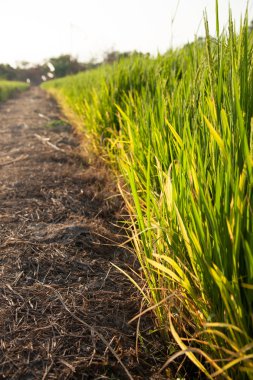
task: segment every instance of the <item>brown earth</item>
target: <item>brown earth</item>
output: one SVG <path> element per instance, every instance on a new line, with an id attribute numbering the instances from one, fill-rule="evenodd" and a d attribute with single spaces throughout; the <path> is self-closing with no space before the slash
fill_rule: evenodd
<path id="1" fill-rule="evenodd" d="M 119 230 L 114 225 L 122 212 L 123 202 L 116 192 L 112 177 L 101 161 L 88 159 L 82 155 L 78 138 L 63 118 L 55 101 L 39 88 L 33 88 L 0 106 L 0 298 L 0 378 L 29 380 L 36 379 L 138 379 L 162 378 L 155 375 L 160 365 L 155 362 L 152 355 L 158 356 L 159 345 L 153 344 L 138 348 L 138 356 L 135 349 L 136 325 L 127 323 L 139 310 L 140 298 L 127 278 L 114 268 L 112 263 L 127 271 L 129 265 L 136 269 L 137 265 L 129 253 L 119 246 L 123 239 Z M 141 323 L 144 339 L 153 324 L 145 317 Z"/>

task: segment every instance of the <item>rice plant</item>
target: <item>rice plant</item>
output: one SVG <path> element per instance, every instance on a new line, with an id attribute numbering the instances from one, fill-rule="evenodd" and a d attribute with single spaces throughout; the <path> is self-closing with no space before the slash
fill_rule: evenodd
<path id="1" fill-rule="evenodd" d="M 0 80 L 0 101 L 3 101 L 7 99 L 11 96 L 18 91 L 22 91 L 28 88 L 30 86 L 26 83 L 22 82 L 12 81 Z"/>
<path id="2" fill-rule="evenodd" d="M 171 355 L 165 362 L 162 370 L 177 358 L 187 356 L 207 378 L 253 379 L 253 252 L 253 167 L 253 36 L 249 34 L 247 14 L 237 35 L 230 12 L 228 32 L 219 33 L 218 0 L 216 6 L 216 37 L 210 37 L 207 18 L 205 18 L 206 38 L 195 42 L 156 58 L 135 55 L 112 66 L 105 65 L 95 70 L 47 83 L 43 86 L 57 94 L 68 108 L 78 114 L 84 128 L 90 132 L 98 143 L 102 142 L 111 162 L 123 176 L 125 185 L 120 187 L 132 222 L 130 228 L 134 250 L 139 260 L 146 283 L 146 288 L 143 292 L 147 305 L 155 311 L 157 325 L 166 341 L 173 337 L 178 349 L 170 348 Z"/>

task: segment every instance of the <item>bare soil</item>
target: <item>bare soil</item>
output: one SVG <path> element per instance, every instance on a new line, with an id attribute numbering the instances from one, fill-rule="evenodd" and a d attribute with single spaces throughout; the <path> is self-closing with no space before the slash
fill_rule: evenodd
<path id="1" fill-rule="evenodd" d="M 91 160 L 83 156 L 79 139 L 63 117 L 55 101 L 39 88 L 32 89 L 0 105 L 0 337 L 0 378 L 29 380 L 38 379 L 136 379 L 162 378 L 154 375 L 159 367 L 155 362 L 152 355 L 156 356 L 160 348 L 159 344 L 138 348 L 138 356 L 135 349 L 136 325 L 127 322 L 138 313 L 140 305 L 139 295 L 126 277 L 113 267 L 112 263 L 127 271 L 129 266 L 136 269 L 137 265 L 131 255 L 118 245 L 124 240 L 119 229 L 114 226 L 122 213 L 123 204 L 115 189 L 114 180 L 100 160 Z M 140 327 L 146 335 L 152 326 L 150 319 L 144 318 Z"/>

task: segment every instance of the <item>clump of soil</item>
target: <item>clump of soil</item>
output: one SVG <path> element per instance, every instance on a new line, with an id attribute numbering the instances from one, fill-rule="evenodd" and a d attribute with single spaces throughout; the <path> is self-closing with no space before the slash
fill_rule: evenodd
<path id="1" fill-rule="evenodd" d="M 120 230 L 114 226 L 123 209 L 122 199 L 116 194 L 111 175 L 102 163 L 82 156 L 78 138 L 63 118 L 55 102 L 39 88 L 33 88 L 0 106 L 0 223 L 1 227 L 0 244 L 0 378 L 15 379 L 149 379 L 158 367 L 152 357 L 152 353 L 156 355 L 161 346 L 152 344 L 152 351 L 146 345 L 145 352 L 139 347 L 139 357 L 135 351 L 136 325 L 126 323 L 138 312 L 140 301 L 135 289 L 125 277 L 111 263 L 127 271 L 129 266 L 137 268 L 133 258 L 119 245 L 123 240 Z M 147 318 L 142 322 L 141 329 L 147 331 L 152 328 L 152 323 Z"/>

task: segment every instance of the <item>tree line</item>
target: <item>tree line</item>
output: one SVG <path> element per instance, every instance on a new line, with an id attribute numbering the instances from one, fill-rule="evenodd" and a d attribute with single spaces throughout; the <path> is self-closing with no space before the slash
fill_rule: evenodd
<path id="1" fill-rule="evenodd" d="M 33 65 L 29 64 L 29 62 L 21 62 L 18 66 L 14 68 L 9 64 L 0 64 L 0 79 L 22 81 L 26 81 L 34 85 L 40 84 L 43 81 L 49 80 L 55 78 L 63 77 L 68 75 L 75 74 L 81 71 L 89 70 L 98 66 L 104 63 L 110 64 L 124 57 L 135 54 L 142 55 L 142 53 L 136 52 L 126 52 L 122 53 L 117 51 L 113 51 L 105 53 L 103 61 L 98 63 L 93 60 L 87 63 L 80 62 L 75 58 L 68 54 L 59 56 L 60 57 L 54 57 L 48 60 L 41 64 Z"/>

